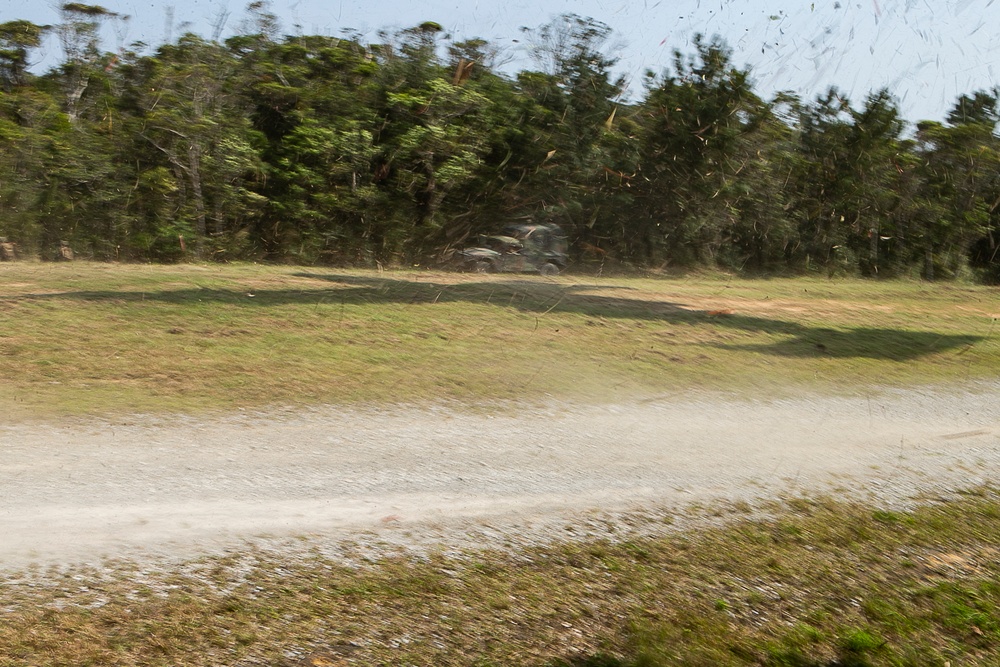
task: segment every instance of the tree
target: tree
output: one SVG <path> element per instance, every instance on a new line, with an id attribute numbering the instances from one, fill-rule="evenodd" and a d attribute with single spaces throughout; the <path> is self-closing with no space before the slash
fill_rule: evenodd
<path id="1" fill-rule="evenodd" d="M 252 190 L 267 201 L 250 229 L 268 257 L 293 257 L 302 261 L 347 262 L 374 262 L 397 250 L 381 203 L 383 196 L 376 184 L 375 163 L 381 152 L 375 143 L 378 86 L 374 82 L 381 69 L 370 50 L 351 39 L 320 36 L 290 36 L 277 43 L 250 36 L 232 37 L 226 44 L 236 57 L 235 86 L 248 104 L 264 176 Z"/>
<path id="2" fill-rule="evenodd" d="M 620 100 L 625 88 L 625 78 L 612 76 L 612 70 L 618 59 L 609 52 L 614 49 L 612 28 L 602 22 L 572 14 L 564 14 L 535 30 L 524 29 L 532 55 L 540 70 L 518 73 L 516 90 L 527 99 L 520 105 L 522 136 L 510 161 L 510 170 L 520 174 L 512 208 L 523 216 L 556 222 L 562 225 L 577 243 L 598 244 L 615 229 L 611 207 L 601 207 L 602 194 L 621 194 L 621 189 L 610 186 L 608 174 L 633 173 L 628 133 L 623 131 L 619 112 L 626 107 Z"/>
<path id="3" fill-rule="evenodd" d="M 101 6 L 69 2 L 60 6 L 61 23 L 55 27 L 64 53 L 64 61 L 62 66 L 65 94 L 65 109 L 72 123 L 80 116 L 80 102 L 89 85 L 91 77 L 105 58 L 100 49 L 100 31 L 103 21 L 126 18 Z"/>
<path id="4" fill-rule="evenodd" d="M 196 254 L 206 256 L 209 235 L 223 243 L 227 234 L 238 230 L 244 216 L 253 214 L 254 198 L 242 181 L 258 170 L 256 154 L 249 142 L 249 124 L 236 96 L 229 89 L 235 62 L 229 52 L 219 45 L 189 34 L 181 38 L 175 46 L 162 46 L 157 58 L 149 60 L 148 90 L 142 97 L 143 114 L 141 136 L 161 153 L 178 179 L 175 192 L 183 221 L 190 223 L 176 227 L 179 234 L 186 232 L 194 239 Z"/>
<path id="5" fill-rule="evenodd" d="M 972 96 L 961 96 L 948 116 L 949 125 L 933 122 L 925 122 L 918 125 L 916 150 L 922 160 L 921 171 L 925 185 L 922 200 L 926 219 L 933 219 L 923 227 L 922 238 L 925 256 L 924 273 L 926 278 L 953 277 L 960 274 L 967 264 L 970 251 L 978 239 L 977 264 L 988 271 L 995 260 L 991 245 L 995 248 L 994 230 L 997 226 L 997 210 L 1000 205 L 1000 148 L 995 132 L 998 119 L 997 106 L 997 92 L 978 91 Z"/>
<path id="6" fill-rule="evenodd" d="M 476 178 L 490 149 L 489 124 L 491 101 L 443 65 L 437 55 L 438 40 L 442 38 L 440 26 L 430 21 L 403 31 L 378 49 L 380 67 L 376 81 L 379 88 L 378 116 L 380 121 L 375 137 L 379 152 L 375 165 L 379 187 L 396 210 L 386 212 L 410 242 L 408 252 L 418 254 L 433 252 L 449 234 L 450 223 L 455 214 L 452 208 L 453 197 Z"/>
<path id="7" fill-rule="evenodd" d="M 38 48 L 45 33 L 50 30 L 51 26 L 40 26 L 25 20 L 16 20 L 0 24 L 0 77 L 4 90 L 9 91 L 13 88 L 25 85 L 28 63 L 28 57 L 30 50 Z"/>
<path id="8" fill-rule="evenodd" d="M 756 146 L 752 138 L 767 114 L 765 107 L 751 89 L 749 72 L 731 66 L 731 52 L 718 39 L 707 42 L 699 35 L 694 38 L 695 54 L 688 56 L 675 50 L 673 70 L 658 77 L 647 74 L 648 94 L 641 107 L 640 178 L 636 180 L 637 220 L 633 241 L 647 262 L 667 259 L 682 265 L 715 264 L 737 221 L 745 198 L 751 193 L 739 179 L 748 164 L 762 157 L 747 148 Z"/>

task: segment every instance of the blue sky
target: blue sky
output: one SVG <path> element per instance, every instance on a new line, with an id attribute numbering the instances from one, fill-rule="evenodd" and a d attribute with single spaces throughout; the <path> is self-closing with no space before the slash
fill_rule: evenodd
<path id="1" fill-rule="evenodd" d="M 482 37 L 507 48 L 515 66 L 529 66 L 519 26 L 536 27 L 565 11 L 593 17 L 615 28 L 619 43 L 620 70 L 631 79 L 633 96 L 640 95 L 644 70 L 659 71 L 670 65 L 673 48 L 688 49 L 694 33 L 722 36 L 733 49 L 735 65 L 750 65 L 757 92 L 767 97 L 782 89 L 797 91 L 809 100 L 835 84 L 859 107 L 868 92 L 886 86 L 897 97 L 905 118 L 942 120 L 959 94 L 997 86 L 1000 73 L 1000 2 L 992 0 L 524 0 L 503 2 L 436 0 L 406 2 L 394 0 L 272 0 L 271 10 L 281 18 L 283 32 L 338 35 L 343 28 L 353 28 L 375 42 L 379 28 L 406 28 L 433 19 L 459 38 Z M 246 2 L 235 0 L 98 0 L 104 7 L 132 17 L 122 28 L 107 31 L 106 50 L 138 40 L 156 46 L 167 36 L 167 7 L 173 6 L 173 38 L 188 30 L 208 36 L 219 13 L 229 14 L 223 37 L 233 33 L 243 18 Z M 26 4 L 21 0 L 0 0 L 0 20 L 22 18 L 49 25 L 59 20 L 54 6 L 44 2 Z M 46 47 L 42 68 L 59 61 L 59 48 L 54 41 Z"/>

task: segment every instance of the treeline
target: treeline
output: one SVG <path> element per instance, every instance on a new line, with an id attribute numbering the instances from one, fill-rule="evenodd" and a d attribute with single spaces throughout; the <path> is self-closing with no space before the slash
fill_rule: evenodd
<path id="1" fill-rule="evenodd" d="M 351 38 L 280 35 L 276 18 L 259 2 L 250 5 L 241 33 L 222 42 L 188 34 L 143 56 L 140 46 L 107 53 L 99 40 L 102 24 L 120 18 L 97 5 L 66 4 L 55 27 L 14 20 L 0 26 L 0 234 L 22 254 L 54 258 L 65 241 L 80 255 L 106 260 L 253 259 L 362 265 L 439 262 L 480 234 L 517 220 L 556 222 L 568 232 L 576 260 L 639 267 L 716 267 L 752 273 L 807 272 L 1000 280 L 1000 152 L 997 90 L 960 96 L 944 122 L 925 121 L 910 129 L 887 90 L 854 104 L 834 89 L 812 101 L 786 93 L 765 101 L 754 92 L 750 72 L 733 65 L 728 47 L 716 40 L 697 39 L 690 54 L 675 52 L 671 69 L 647 75 L 642 99 L 626 102 L 607 49 L 612 29 L 592 19 L 567 14 L 525 34 L 536 66 L 512 76 L 502 73 L 502 50 L 484 40 L 451 41 L 433 22 L 384 36 L 378 45 Z M 64 61 L 40 76 L 27 70 L 33 52 L 51 30 L 61 41 Z"/>

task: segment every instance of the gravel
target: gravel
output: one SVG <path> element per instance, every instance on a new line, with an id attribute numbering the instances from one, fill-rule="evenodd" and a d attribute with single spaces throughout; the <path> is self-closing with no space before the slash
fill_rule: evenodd
<path id="1" fill-rule="evenodd" d="M 252 549 L 333 551 L 362 544 L 385 548 L 459 549 L 569 538 L 614 536 L 636 520 L 684 519 L 703 507 L 737 502 L 756 503 L 798 495 L 835 494 L 893 505 L 991 483 L 1000 471 L 1000 383 L 986 383 L 962 391 L 938 389 L 886 391 L 852 397 L 804 396 L 791 400 L 752 400 L 709 393 L 608 404 L 560 402 L 464 407 L 451 405 L 277 409 L 209 417 L 136 415 L 127 418 L 54 423 L 23 422 L 0 427 L 0 568 L 100 562 L 104 559 L 180 559 Z"/>

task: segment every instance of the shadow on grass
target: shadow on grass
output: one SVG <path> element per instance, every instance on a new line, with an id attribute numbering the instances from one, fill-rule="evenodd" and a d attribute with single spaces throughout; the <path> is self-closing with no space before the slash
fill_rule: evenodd
<path id="1" fill-rule="evenodd" d="M 625 660 L 601 654 L 597 654 L 589 656 L 576 656 L 566 659 L 561 659 L 548 663 L 548 667 L 664 667 L 668 665 L 683 664 L 666 659 L 658 659 L 652 656 L 644 655 L 634 660 Z M 797 653 L 777 656 L 773 656 L 763 664 L 778 667 L 871 667 L 872 663 L 867 660 L 862 656 L 848 654 L 830 661 L 818 661 Z M 753 661 L 747 660 L 744 664 L 753 664 Z M 664 655 L 670 655 L 670 651 L 665 651 Z"/>
<path id="2" fill-rule="evenodd" d="M 236 305 L 249 308 L 261 308 L 283 305 L 358 305 L 470 303 L 510 309 L 542 316 L 552 313 L 572 313 L 599 320 L 623 318 L 690 326 L 706 325 L 757 334 L 781 336 L 782 340 L 770 343 L 737 344 L 710 343 L 719 349 L 738 350 L 783 357 L 867 358 L 881 360 L 904 361 L 954 349 L 967 349 L 984 338 L 980 336 L 869 327 L 837 329 L 811 326 L 792 321 L 695 309 L 681 303 L 631 298 L 626 287 L 571 284 L 541 280 L 517 279 L 490 281 L 468 281 L 448 284 L 382 277 L 336 274 L 298 273 L 296 277 L 332 283 L 330 289 L 263 289 L 250 292 L 234 289 L 182 289 L 141 292 L 135 291 L 82 291 L 0 297 L 0 303 L 52 299 L 130 303 L 148 301 L 184 305 L 203 303 Z"/>
<path id="3" fill-rule="evenodd" d="M 347 275 L 297 274 L 313 279 L 334 281 L 364 292 L 366 301 L 382 303 L 435 303 L 459 301 L 510 307 L 526 312 L 546 313 L 553 312 L 574 313 L 596 318 L 625 318 L 693 325 L 706 324 L 748 332 L 786 336 L 785 340 L 768 344 L 713 344 L 720 349 L 741 350 L 786 357 L 804 357 L 827 356 L 838 358 L 858 357 L 883 360 L 904 361 L 951 349 L 966 348 L 981 340 L 982 336 L 945 334 L 935 332 L 865 327 L 843 330 L 810 326 L 784 320 L 693 309 L 678 303 L 646 300 L 592 292 L 627 292 L 626 288 L 612 286 L 568 285 L 543 281 L 518 279 L 494 282 L 471 282 L 449 285 Z"/>
<path id="4" fill-rule="evenodd" d="M 609 656 L 599 654 L 591 656 L 575 657 L 564 660 L 558 660 L 549 664 L 549 667 L 631 667 L 637 663 L 623 660 Z"/>

